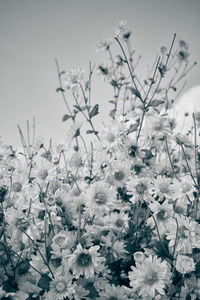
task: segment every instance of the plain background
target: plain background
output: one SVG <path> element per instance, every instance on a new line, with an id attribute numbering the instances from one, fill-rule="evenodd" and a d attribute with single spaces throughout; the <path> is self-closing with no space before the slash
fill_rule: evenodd
<path id="1" fill-rule="evenodd" d="M 57 57 L 62 68 L 66 70 L 78 67 L 88 69 L 89 61 L 96 63 L 104 61 L 104 55 L 95 51 L 102 36 L 114 36 L 114 30 L 118 22 L 122 20 L 128 21 L 130 27 L 134 32 L 133 46 L 142 57 L 141 66 L 142 72 L 146 72 L 147 65 L 152 64 L 159 49 L 164 45 L 169 46 L 175 31 L 180 38 L 185 39 L 189 44 L 191 55 L 191 61 L 199 61 L 200 47 L 199 33 L 200 23 L 200 0 L 194 0 L 120 0 L 75 0 L 71 1 L 65 0 L 0 0 L 0 37 L 1 41 L 0 52 L 0 135 L 3 141 L 18 147 L 20 143 L 17 124 L 24 128 L 27 120 L 31 121 L 34 116 L 36 119 L 37 135 L 42 136 L 47 140 L 52 137 L 55 142 L 65 139 L 68 124 L 62 122 L 62 117 L 66 111 L 61 96 L 55 92 L 58 82 L 54 58 Z M 110 108 L 108 101 L 109 91 L 103 81 L 99 80 L 93 84 L 92 104 L 99 103 L 100 107 L 100 113 L 99 122 L 106 118 L 107 112 Z M 187 89 L 200 84 L 200 71 L 199 64 L 188 77 Z"/>

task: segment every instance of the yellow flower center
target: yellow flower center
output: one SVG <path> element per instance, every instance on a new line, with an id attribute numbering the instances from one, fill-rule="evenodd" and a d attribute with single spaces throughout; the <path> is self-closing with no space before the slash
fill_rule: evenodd
<path id="1" fill-rule="evenodd" d="M 106 203 L 107 199 L 107 197 L 105 193 L 99 192 L 97 194 L 96 192 L 94 199 L 97 204 L 101 205 Z"/>
<path id="2" fill-rule="evenodd" d="M 38 175 L 40 179 L 45 180 L 46 179 L 48 175 L 48 171 L 45 169 L 43 169 L 39 171 Z"/>
<path id="3" fill-rule="evenodd" d="M 156 272 L 154 271 L 151 272 L 147 274 L 146 273 L 145 280 L 145 284 L 151 286 L 157 282 L 158 281 L 158 277 Z"/>
<path id="4" fill-rule="evenodd" d="M 114 175 L 114 178 L 118 181 L 122 181 L 124 179 L 125 175 L 122 171 L 116 171 Z"/>
<path id="5" fill-rule="evenodd" d="M 65 290 L 66 286 L 64 282 L 60 281 L 61 282 L 57 282 L 56 286 L 56 290 L 59 292 L 61 292 Z"/>
<path id="6" fill-rule="evenodd" d="M 76 262 L 77 262 L 78 265 L 82 267 L 86 267 L 90 265 L 92 261 L 91 255 L 87 253 L 80 253 L 78 257 Z"/>

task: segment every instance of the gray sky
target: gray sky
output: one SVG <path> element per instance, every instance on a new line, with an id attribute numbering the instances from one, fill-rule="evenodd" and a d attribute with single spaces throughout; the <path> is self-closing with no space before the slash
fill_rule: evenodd
<path id="1" fill-rule="evenodd" d="M 48 139 L 52 137 L 55 142 L 65 138 L 67 123 L 63 123 L 61 119 L 66 110 L 60 95 L 56 94 L 55 90 L 58 86 L 54 57 L 57 57 L 63 69 L 79 68 L 88 68 L 89 61 L 98 62 L 103 60 L 103 55 L 96 52 L 96 48 L 102 36 L 112 36 L 117 23 L 122 20 L 127 20 L 130 26 L 134 31 L 134 47 L 143 57 L 141 64 L 146 71 L 147 64 L 152 63 L 159 48 L 164 45 L 168 46 L 175 32 L 189 43 L 192 60 L 200 61 L 200 41 L 199 37 L 200 19 L 200 0 L 194 0 L 111 0 L 75 0 L 71 1 L 67 0 L 0 0 L 0 37 L 1 41 L 0 52 L 0 135 L 3 141 L 10 144 L 19 145 L 20 141 L 17 129 L 17 123 L 25 129 L 26 120 L 32 120 L 33 115 L 36 119 L 37 135 L 42 135 Z M 94 86 L 93 93 L 93 103 L 99 103 L 102 115 L 104 117 L 109 107 L 107 103 L 108 97 L 103 83 L 98 81 Z M 200 84 L 200 73 L 199 64 L 188 77 L 188 83 L 187 88 Z"/>

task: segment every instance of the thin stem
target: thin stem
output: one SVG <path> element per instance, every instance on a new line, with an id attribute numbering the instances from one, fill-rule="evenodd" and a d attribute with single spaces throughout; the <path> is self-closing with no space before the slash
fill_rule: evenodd
<path id="1" fill-rule="evenodd" d="M 67 99 L 66 99 L 62 83 L 61 79 L 61 75 L 59 66 L 57 58 L 55 58 L 56 66 L 57 68 L 58 78 L 60 86 L 63 99 L 70 115 L 73 116 L 73 115 L 69 106 L 67 102 Z"/>
<path id="2" fill-rule="evenodd" d="M 151 83 L 148 90 L 145 98 L 145 103 L 147 100 L 152 87 L 155 82 L 155 78 L 156 72 L 158 68 L 160 61 L 160 55 L 157 61 L 157 62 L 153 75 L 151 82 Z"/>
<path id="3" fill-rule="evenodd" d="M 21 227 L 22 232 L 29 238 L 36 247 L 40 255 L 44 262 L 44 263 L 48 268 L 53 278 L 55 278 L 55 277 L 47 261 L 44 257 L 39 248 L 39 247 L 35 242 L 26 232 L 27 231 L 24 231 Z"/>
<path id="4" fill-rule="evenodd" d="M 169 60 L 172 50 L 176 37 L 176 33 L 175 32 L 173 38 L 169 52 L 167 55 L 167 59 L 165 64 L 165 68 L 167 65 Z"/>
<path id="5" fill-rule="evenodd" d="M 195 169 L 196 175 L 197 185 L 198 183 L 198 177 L 197 162 L 197 131 L 196 120 L 194 112 L 192 115 L 193 116 L 194 128 L 194 146 L 195 162 Z"/>
<path id="6" fill-rule="evenodd" d="M 24 152 L 25 157 L 27 165 L 28 165 L 28 158 L 27 157 L 28 153 L 26 143 L 21 129 L 19 125 L 17 126 L 19 131 L 22 144 L 22 145 Z"/>
<path id="7" fill-rule="evenodd" d="M 35 139 L 35 134 L 36 128 L 35 123 L 35 119 L 33 116 L 33 125 L 32 126 L 33 130 L 32 143 L 33 146 Z"/>
<path id="8" fill-rule="evenodd" d="M 166 71 L 168 62 L 171 54 L 174 43 L 175 42 L 176 34 L 174 34 L 170 49 L 168 54 L 167 55 L 166 63 L 165 64 L 163 68 L 164 72 Z M 156 88 L 148 104 L 148 107 L 150 103 L 153 99 L 158 90 L 162 80 L 164 76 L 165 75 L 160 73 L 160 78 Z"/>
<path id="9" fill-rule="evenodd" d="M 122 114 L 124 120 L 125 112 L 125 105 L 126 99 L 127 89 L 127 85 L 126 83 L 125 90 L 123 99 L 123 103 Z"/>
<path id="10" fill-rule="evenodd" d="M 172 255 L 172 256 L 174 260 L 174 256 L 176 248 L 176 247 L 178 236 L 178 230 L 179 228 L 177 219 L 175 218 L 176 223 L 177 227 L 175 241 Z"/>
<path id="11" fill-rule="evenodd" d="M 183 153 L 184 154 L 184 158 L 186 162 L 188 170 L 193 181 L 196 188 L 197 188 L 197 184 L 191 171 L 191 169 L 188 163 L 187 157 L 184 149 L 182 144 L 178 138 L 178 140 L 180 145 Z"/>
<path id="12" fill-rule="evenodd" d="M 89 98 L 88 96 L 89 107 L 91 104 L 91 89 L 92 75 L 93 71 L 92 73 L 91 61 L 89 64 Z"/>
<path id="13" fill-rule="evenodd" d="M 167 152 L 171 167 L 174 175 L 177 180 L 180 181 L 180 180 L 177 176 L 175 172 L 173 164 L 171 158 L 169 151 L 168 143 L 167 140 L 167 136 L 165 136 L 165 139 L 164 137 Z"/>
<path id="14" fill-rule="evenodd" d="M 122 45 L 117 37 L 115 37 L 115 39 L 118 43 L 120 47 L 125 58 L 125 60 L 128 66 L 129 72 L 131 76 L 132 81 L 137 92 L 139 93 L 134 77 L 129 63 L 128 59 L 124 50 L 122 46 Z M 140 97 L 140 99 L 142 103 L 144 102 Z"/>
<path id="15" fill-rule="evenodd" d="M 146 110 L 145 111 L 145 107 L 143 110 L 141 119 L 139 128 L 137 138 L 137 142 L 139 139 L 140 135 L 143 123 Z"/>
<path id="16" fill-rule="evenodd" d="M 30 149 L 30 133 L 29 126 L 29 122 L 27 119 L 27 140 L 28 146 L 29 158 L 33 157 L 32 156 Z"/>

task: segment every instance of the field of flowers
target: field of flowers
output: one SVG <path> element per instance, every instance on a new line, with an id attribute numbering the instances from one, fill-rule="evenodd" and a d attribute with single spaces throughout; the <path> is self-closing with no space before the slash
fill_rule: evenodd
<path id="1" fill-rule="evenodd" d="M 97 299 L 101 300 L 156 299 L 200 299 L 200 149 L 198 144 L 200 123 L 200 113 L 193 113 L 193 123 L 186 133 L 179 132 L 177 122 L 172 116 L 173 105 L 185 85 L 185 77 L 197 63 L 189 63 L 189 51 L 188 44 L 174 35 L 170 45 L 161 48 L 158 56 L 147 77 L 141 79 L 136 72 L 140 58 L 131 47 L 132 32 L 126 22 L 120 22 L 117 27 L 116 37 L 112 39 L 103 39 L 97 49 L 105 51 L 106 62 L 94 67 L 90 63 L 89 72 L 79 69 L 63 72 L 56 58 L 59 85 L 56 91 L 63 98 L 66 108 L 63 120 L 68 126 L 68 132 L 63 143 L 46 145 L 35 136 L 35 123 L 27 123 L 26 134 L 19 128 L 23 151 L 18 151 L 0 141 L 0 299 L 29 299 L 78 300 Z M 99 105 L 95 104 L 92 94 L 92 77 L 95 71 L 113 90 L 113 98 L 109 101 L 111 106 L 110 121 L 99 129 L 94 125 L 99 113 Z"/>

